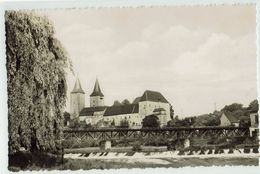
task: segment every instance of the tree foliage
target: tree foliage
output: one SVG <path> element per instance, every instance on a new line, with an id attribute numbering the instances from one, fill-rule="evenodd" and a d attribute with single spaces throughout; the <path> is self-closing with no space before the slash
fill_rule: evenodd
<path id="1" fill-rule="evenodd" d="M 122 102 L 122 105 L 126 105 L 130 104 L 130 101 L 128 99 L 124 99 Z"/>
<path id="2" fill-rule="evenodd" d="M 66 112 L 64 112 L 63 115 L 63 123 L 65 127 L 70 120 L 70 113 Z"/>
<path id="3" fill-rule="evenodd" d="M 129 121 L 125 119 L 126 120 L 121 120 L 120 123 L 119 127 L 122 128 L 129 128 Z"/>
<path id="4" fill-rule="evenodd" d="M 146 116 L 143 120 L 142 123 L 142 127 L 147 128 L 155 128 L 160 127 L 160 123 L 159 118 L 155 115 L 148 115 L 150 116 Z"/>
<path id="5" fill-rule="evenodd" d="M 54 36 L 54 29 L 48 19 L 37 16 L 33 13 L 18 11 L 7 11 L 5 15 L 6 41 L 7 69 L 8 110 L 9 148 L 9 153 L 17 152 L 22 147 L 28 150 L 33 151 L 41 150 L 50 152 L 58 150 L 61 146 L 62 130 L 63 123 L 62 119 L 66 98 L 66 91 L 67 91 L 65 75 L 65 68 L 69 67 L 70 63 L 68 60 L 67 55 L 60 43 Z"/>
<path id="6" fill-rule="evenodd" d="M 174 111 L 172 105 L 170 105 L 170 118 L 173 119 L 174 119 Z"/>
<path id="7" fill-rule="evenodd" d="M 175 125 L 173 126 L 178 127 L 189 127 L 194 126 L 196 119 L 196 117 L 186 117 L 186 118 L 179 120 L 180 119 L 176 120 L 175 121 Z"/>
<path id="8" fill-rule="evenodd" d="M 259 108 L 258 100 L 253 100 L 249 105 L 248 110 L 250 110 L 252 112 L 258 112 Z"/>
<path id="9" fill-rule="evenodd" d="M 118 106 L 123 105 L 117 100 L 115 100 L 113 104 L 113 106 Z"/>
<path id="10" fill-rule="evenodd" d="M 243 109 L 243 105 L 238 103 L 234 103 L 230 105 L 226 105 L 221 111 L 225 112 L 224 111 L 232 112 L 236 111 L 241 110 Z"/>
<path id="11" fill-rule="evenodd" d="M 70 119 L 69 124 L 69 128 L 75 129 L 79 129 L 82 125 L 82 122 L 81 124 L 79 118 L 73 118 L 75 119 Z"/>

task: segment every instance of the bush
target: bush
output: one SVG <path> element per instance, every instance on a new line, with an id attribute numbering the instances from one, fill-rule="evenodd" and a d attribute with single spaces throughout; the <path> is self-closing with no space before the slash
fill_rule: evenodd
<path id="1" fill-rule="evenodd" d="M 214 150 L 210 149 L 207 154 L 212 154 L 214 152 L 212 151 Z"/>
<path id="2" fill-rule="evenodd" d="M 123 120 L 119 123 L 121 124 L 117 127 L 122 128 L 129 128 L 129 121 L 127 120 Z"/>
<path id="3" fill-rule="evenodd" d="M 203 149 L 202 148 L 199 154 L 202 155 L 206 154 L 205 153 L 205 150 Z"/>
<path id="4" fill-rule="evenodd" d="M 74 146 L 76 139 L 77 138 L 68 138 L 70 139 L 65 139 L 67 140 L 63 141 L 63 148 L 72 148 Z"/>
<path id="5" fill-rule="evenodd" d="M 171 144 L 173 143 L 168 143 L 167 146 L 167 150 L 176 150 L 175 145 Z"/>
<path id="6" fill-rule="evenodd" d="M 215 150 L 214 154 L 218 154 L 219 153 L 219 149 L 215 149 Z"/>
<path id="7" fill-rule="evenodd" d="M 258 147 L 254 148 L 253 149 L 253 153 L 259 153 Z"/>
<path id="8" fill-rule="evenodd" d="M 189 155 L 194 155 L 193 150 L 190 150 L 188 154 Z"/>
<path id="9" fill-rule="evenodd" d="M 143 119 L 142 124 L 143 128 L 156 128 L 160 127 L 160 123 L 159 118 L 155 115 L 151 115 L 147 116 Z"/>
<path id="10" fill-rule="evenodd" d="M 134 143 L 132 150 L 136 152 L 138 152 L 142 151 L 141 144 L 137 143 L 135 145 Z"/>
<path id="11" fill-rule="evenodd" d="M 225 150 L 221 149 L 219 150 L 219 154 L 221 154 L 225 152 L 223 151 Z"/>
<path id="12" fill-rule="evenodd" d="M 250 153 L 250 148 L 244 148 L 244 153 Z"/>
<path id="13" fill-rule="evenodd" d="M 180 150 L 178 154 L 179 155 L 185 155 L 184 150 Z"/>
<path id="14" fill-rule="evenodd" d="M 18 152 L 11 155 L 9 155 L 9 169 L 12 170 L 21 170 L 19 169 L 25 170 L 33 166 L 34 166 L 35 169 L 41 168 L 50 168 L 61 164 L 61 155 L 55 155 L 46 153 L 38 152 L 30 153 L 32 152 Z"/>
<path id="15" fill-rule="evenodd" d="M 234 152 L 234 151 L 231 147 L 228 152 L 228 154 L 233 154 Z"/>

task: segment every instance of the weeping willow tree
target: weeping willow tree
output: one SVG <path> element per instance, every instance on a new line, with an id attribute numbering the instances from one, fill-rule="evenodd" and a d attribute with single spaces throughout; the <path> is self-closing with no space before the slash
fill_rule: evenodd
<path id="1" fill-rule="evenodd" d="M 55 152 L 61 148 L 62 129 L 63 125 L 62 116 L 66 100 L 66 83 L 65 74 L 66 68 L 72 67 L 65 51 L 58 40 L 54 36 L 54 28 L 47 18 L 38 16 L 31 12 L 19 11 L 7 11 L 5 15 L 6 41 L 7 70 L 8 106 L 8 119 L 9 141 L 9 153 L 13 153 L 18 151 L 22 148 L 32 152 L 36 151 L 51 152 Z"/>

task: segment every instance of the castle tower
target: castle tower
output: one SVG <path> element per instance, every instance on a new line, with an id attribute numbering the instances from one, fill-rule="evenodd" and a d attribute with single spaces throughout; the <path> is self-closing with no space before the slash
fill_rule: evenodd
<path id="1" fill-rule="evenodd" d="M 82 88 L 80 82 L 78 77 L 75 83 L 74 87 L 71 93 L 70 94 L 70 109 L 71 119 L 78 117 L 80 112 L 85 106 L 85 93 Z"/>
<path id="2" fill-rule="evenodd" d="M 104 106 L 104 96 L 102 92 L 101 91 L 98 80 L 96 78 L 96 80 L 95 84 L 94 89 L 90 96 L 90 107 L 93 107 Z"/>

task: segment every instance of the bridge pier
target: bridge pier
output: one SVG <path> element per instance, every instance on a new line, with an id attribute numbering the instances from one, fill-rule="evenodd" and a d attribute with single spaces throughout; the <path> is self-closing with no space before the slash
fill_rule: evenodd
<path id="1" fill-rule="evenodd" d="M 185 149 L 186 148 L 190 147 L 190 140 L 191 139 L 188 138 L 184 139 L 183 145 Z"/>
<path id="2" fill-rule="evenodd" d="M 110 150 L 111 148 L 111 141 L 109 140 L 103 140 L 105 141 L 101 141 L 100 144 L 100 149 L 105 150 Z"/>

